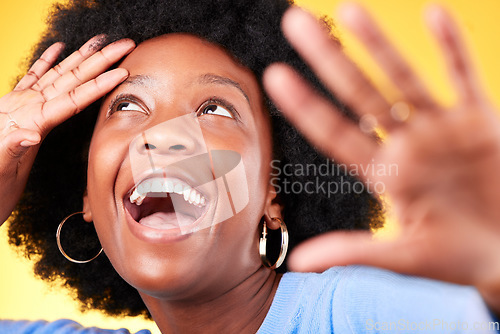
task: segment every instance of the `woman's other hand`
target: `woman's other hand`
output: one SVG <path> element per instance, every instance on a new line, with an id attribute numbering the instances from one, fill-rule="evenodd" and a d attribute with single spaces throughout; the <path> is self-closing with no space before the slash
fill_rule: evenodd
<path id="1" fill-rule="evenodd" d="M 102 41 L 106 36 L 95 36 L 79 49 L 57 65 L 52 67 L 64 47 L 63 43 L 57 43 L 48 48 L 19 82 L 12 92 L 0 98 L 0 225 L 8 218 L 20 197 L 25 185 L 39 145 L 43 139 L 53 128 L 79 112 L 111 90 L 128 76 L 126 69 L 116 69 L 104 72 L 112 65 L 134 49 L 135 45 L 132 40 L 126 39 L 115 42 L 101 49 Z"/>
<path id="2" fill-rule="evenodd" d="M 285 35 L 326 86 L 361 118 L 358 125 L 341 116 L 337 109 L 317 93 L 286 65 L 278 64 L 271 66 L 265 74 L 265 85 L 270 95 L 290 121 L 317 147 L 327 155 L 348 165 L 366 168 L 370 165 L 385 166 L 388 173 L 371 173 L 359 175 L 372 192 L 374 183 L 383 184 L 401 227 L 397 239 L 389 241 L 374 241 L 369 233 L 355 232 L 336 232 L 320 236 L 299 246 L 289 259 L 290 268 L 301 271 L 321 271 L 334 265 L 361 264 L 378 266 L 399 272 L 424 276 L 464 284 L 476 285 L 493 308 L 500 311 L 500 135 L 500 122 L 498 114 L 481 87 L 456 24 L 444 9 L 436 6 L 426 12 L 429 25 L 442 48 L 458 98 L 457 104 L 450 108 L 444 107 L 435 100 L 417 75 L 389 42 L 365 10 L 356 4 L 344 6 L 341 12 L 344 23 L 353 31 L 399 90 L 401 98 L 396 101 L 388 101 L 368 80 L 310 14 L 295 7 L 286 13 L 282 23 Z M 384 143 L 378 143 L 370 133 L 376 125 L 386 131 Z"/>

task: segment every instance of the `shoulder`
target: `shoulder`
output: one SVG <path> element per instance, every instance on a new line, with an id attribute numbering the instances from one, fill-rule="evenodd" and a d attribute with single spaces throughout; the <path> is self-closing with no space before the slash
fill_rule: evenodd
<path id="1" fill-rule="evenodd" d="M 278 330 L 283 333 L 309 333 L 314 330 L 319 333 L 350 333 L 385 330 L 397 332 L 403 330 L 427 331 L 431 325 L 438 332 L 453 332 L 459 321 L 469 323 L 491 321 L 490 315 L 480 296 L 474 288 L 455 285 L 396 273 L 381 269 L 363 266 L 348 266 L 346 267 L 334 267 L 322 273 L 287 273 L 283 277 L 270 310 L 259 333 L 274 332 Z"/>
<path id="2" fill-rule="evenodd" d="M 471 330 L 474 324 L 488 324 L 492 318 L 483 300 L 475 288 L 468 286 L 463 286 L 417 277 L 399 274 L 381 269 L 363 266 L 350 266 L 345 268 L 337 283 L 335 295 L 332 301 L 333 309 L 332 320 L 341 332 L 371 331 L 369 330 L 396 332 L 409 330 L 447 332 L 461 332 L 465 330 Z"/>
<path id="3" fill-rule="evenodd" d="M 28 321 L 0 320 L 0 333 L 5 334 L 80 334 L 131 334 L 128 330 L 124 329 L 110 330 L 102 329 L 94 327 L 86 328 L 74 321 L 66 319 L 63 319 L 51 322 L 39 320 L 41 321 Z M 150 334 L 150 330 L 143 330 L 136 333 L 137 334 Z"/>
<path id="4" fill-rule="evenodd" d="M 338 280 L 342 277 L 343 267 L 334 267 L 322 273 L 301 273 L 289 272 L 283 275 L 278 287 L 277 291 L 270 309 L 258 333 L 295 333 L 308 332 L 308 330 L 321 328 L 318 332 L 323 333 L 331 332 L 332 301 Z"/>

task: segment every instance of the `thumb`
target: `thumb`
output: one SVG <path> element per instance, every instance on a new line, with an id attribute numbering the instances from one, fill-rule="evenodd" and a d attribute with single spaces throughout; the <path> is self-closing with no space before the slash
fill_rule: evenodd
<path id="1" fill-rule="evenodd" d="M 0 142 L 0 173 L 6 173 L 13 168 L 17 168 L 17 163 L 20 159 L 28 150 L 32 146 L 39 144 L 41 140 L 40 134 L 35 131 L 21 128 L 18 128 L 7 134 Z"/>
<path id="2" fill-rule="evenodd" d="M 290 269 L 294 271 L 311 272 L 309 271 L 321 272 L 333 266 L 340 266 L 354 264 L 370 265 L 400 272 L 406 272 L 411 269 L 412 257 L 407 250 L 399 240 L 391 241 L 385 241 L 373 240 L 371 232 L 330 232 L 309 240 L 296 247 L 289 257 L 287 264 Z"/>

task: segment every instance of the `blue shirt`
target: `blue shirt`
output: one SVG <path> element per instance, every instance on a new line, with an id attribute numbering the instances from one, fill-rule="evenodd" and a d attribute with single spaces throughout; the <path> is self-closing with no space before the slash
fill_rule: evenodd
<path id="1" fill-rule="evenodd" d="M 348 266 L 346 267 L 334 267 L 320 274 L 312 273 L 287 273 L 282 277 L 270 309 L 258 332 L 259 334 L 274 333 L 410 333 L 497 333 L 500 323 L 495 321 L 477 291 L 473 288 L 399 274 L 375 268 L 360 266 Z M 118 334 L 129 333 L 126 329 L 114 330 L 104 330 L 96 328 L 85 328 L 70 320 L 61 320 L 54 322 L 0 321 L 0 333 L 45 334 L 77 333 L 82 334 Z M 144 330 L 136 334 L 145 334 L 150 331 Z"/>
<path id="2" fill-rule="evenodd" d="M 360 266 L 348 266 L 346 267 L 334 267 L 320 274 L 310 273 L 286 273 L 282 279 L 270 309 L 258 333 L 262 334 L 271 333 L 401 333 L 497 333 L 500 323 L 495 321 L 476 289 L 472 287 L 461 286 L 432 280 L 403 275 L 376 268 Z"/>

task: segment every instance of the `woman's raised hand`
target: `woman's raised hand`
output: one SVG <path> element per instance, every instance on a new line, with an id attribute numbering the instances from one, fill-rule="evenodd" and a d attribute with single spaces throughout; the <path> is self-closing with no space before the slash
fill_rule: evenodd
<path id="1" fill-rule="evenodd" d="M 40 142 L 52 129 L 103 96 L 128 77 L 128 71 L 120 68 L 105 72 L 111 66 L 135 48 L 133 40 L 125 39 L 113 43 L 101 49 L 102 41 L 105 37 L 101 35 L 93 38 L 56 66 L 52 67 L 64 47 L 63 43 L 57 43 L 48 48 L 19 82 L 12 92 L 0 98 L 0 225 L 6 220 L 14 208 L 23 190 Z"/>
<path id="2" fill-rule="evenodd" d="M 435 6 L 427 12 L 427 22 L 442 48 L 458 98 L 457 103 L 449 109 L 436 101 L 416 74 L 390 43 L 365 10 L 359 6 L 348 4 L 341 9 L 341 18 L 360 40 L 400 91 L 400 99 L 390 102 L 367 79 L 311 15 L 295 7 L 286 13 L 282 23 L 285 35 L 326 86 L 360 117 L 360 125 L 343 118 L 336 108 L 317 93 L 287 65 L 277 64 L 270 67 L 265 74 L 265 85 L 268 92 L 286 116 L 312 143 L 327 155 L 351 166 L 386 166 L 386 172 L 359 175 L 371 191 L 376 191 L 374 184 L 383 185 L 389 197 L 401 227 L 400 233 L 394 241 L 373 241 L 370 234 L 361 232 L 335 232 L 318 237 L 299 246 L 289 259 L 291 269 L 303 271 L 320 271 L 334 265 L 361 264 L 373 265 L 404 273 L 415 274 L 458 283 L 476 285 L 493 308 L 500 312 L 500 150 L 500 123 L 497 110 L 491 104 L 479 83 L 456 24 L 445 10 Z M 379 144 L 369 132 L 375 127 L 383 128 L 387 135 L 383 143 Z"/>

